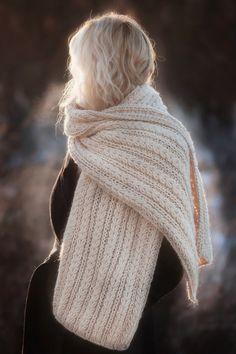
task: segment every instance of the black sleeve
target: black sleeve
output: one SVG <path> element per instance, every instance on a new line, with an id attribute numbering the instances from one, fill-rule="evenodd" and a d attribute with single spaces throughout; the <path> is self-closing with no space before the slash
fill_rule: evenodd
<path id="1" fill-rule="evenodd" d="M 68 152 L 67 152 L 62 166 L 57 177 L 50 194 L 49 201 L 49 213 L 50 223 L 53 230 L 55 238 L 54 247 L 55 249 L 59 245 L 63 237 L 63 233 L 65 228 L 73 197 L 77 182 L 81 171 L 78 166 L 70 156 Z"/>
<path id="2" fill-rule="evenodd" d="M 149 307 L 157 303 L 163 296 L 167 294 L 171 291 L 176 288 L 183 276 L 183 267 L 181 262 L 176 252 L 170 244 L 168 240 L 164 236 L 161 246 L 158 257 L 150 290 L 147 301 L 145 307 Z"/>

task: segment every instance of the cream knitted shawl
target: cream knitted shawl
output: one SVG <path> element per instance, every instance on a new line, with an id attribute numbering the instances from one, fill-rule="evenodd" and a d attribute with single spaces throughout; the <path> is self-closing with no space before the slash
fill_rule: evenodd
<path id="1" fill-rule="evenodd" d="M 81 170 L 81 174 L 76 187 L 62 242 L 58 272 L 53 298 L 53 312 L 57 320 L 70 331 L 87 340 L 107 348 L 119 350 L 127 349 L 137 329 L 149 292 L 162 239 L 166 237 L 177 253 L 183 265 L 188 297 L 194 304 L 198 304 L 197 293 L 199 278 L 199 267 L 211 263 L 213 258 L 208 211 L 205 194 L 192 139 L 188 131 L 180 121 L 169 113 L 157 90 L 147 84 L 137 86 L 118 105 L 99 111 L 80 109 L 73 100 L 65 109 L 64 131 L 68 138 L 68 151 Z"/>

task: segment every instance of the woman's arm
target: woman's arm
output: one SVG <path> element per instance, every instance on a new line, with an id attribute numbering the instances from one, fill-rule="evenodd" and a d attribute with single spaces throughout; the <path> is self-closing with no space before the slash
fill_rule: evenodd
<path id="1" fill-rule="evenodd" d="M 78 166 L 70 156 L 68 151 L 64 158 L 62 166 L 58 174 L 55 182 L 52 188 L 49 199 L 49 214 L 50 222 L 55 238 L 53 248 L 48 256 L 47 260 L 54 254 L 56 254 L 59 248 L 63 235 L 72 201 L 73 196 L 77 181 L 81 172 Z"/>
<path id="2" fill-rule="evenodd" d="M 166 238 L 167 237 L 163 237 L 163 238 L 156 265 L 150 290 L 147 301 L 145 307 L 146 308 L 154 305 L 164 296 L 177 287 L 183 276 L 183 267 L 181 262 L 176 252 Z"/>

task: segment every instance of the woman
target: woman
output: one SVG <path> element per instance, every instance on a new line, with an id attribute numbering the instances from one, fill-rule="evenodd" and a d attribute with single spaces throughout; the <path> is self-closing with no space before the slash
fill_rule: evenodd
<path id="1" fill-rule="evenodd" d="M 70 40 L 70 70 L 72 77 L 65 89 L 60 105 L 65 113 L 64 130 L 68 138 L 68 151 L 51 193 L 50 200 L 50 218 L 55 237 L 54 247 L 49 256 L 34 272 L 29 285 L 25 314 L 23 354 L 32 353 L 103 353 L 120 350 L 126 353 L 159 353 L 160 343 L 156 338 L 161 334 L 154 331 L 153 308 L 165 307 L 165 302 L 177 289 L 185 270 L 189 280 L 188 289 L 189 298 L 196 301 L 198 267 L 210 263 L 212 259 L 207 210 L 191 140 L 183 126 L 170 116 L 160 97 L 150 86 L 155 67 L 155 53 L 151 41 L 140 25 L 130 17 L 111 12 L 86 21 Z M 159 148 L 166 152 L 161 166 L 147 156 L 155 130 L 159 137 Z M 170 169 L 177 157 L 182 166 L 179 171 L 179 180 L 175 169 L 173 180 L 166 183 L 161 177 L 161 173 Z M 192 158 L 191 169 L 181 155 L 187 147 L 184 141 L 188 142 Z M 153 177 L 159 179 L 167 207 L 165 213 L 161 194 L 155 200 L 159 186 Z M 140 152 L 134 149 L 144 147 L 141 165 L 134 158 Z M 182 169 L 191 173 L 183 187 Z M 178 222 L 171 221 L 168 212 L 178 213 Z M 165 145 L 171 133 L 175 146 Z M 161 123 L 166 131 L 162 144 L 160 129 Z M 186 140 L 178 140 L 179 150 L 175 151 L 177 139 L 181 134 Z M 198 233 L 197 244 L 194 236 L 195 226 Z M 144 172 L 143 178 L 137 178 L 140 171 Z M 177 211 L 173 201 L 180 203 Z M 153 195 L 153 207 L 148 200 Z M 148 134 L 148 140 L 143 139 L 143 134 Z M 198 209 L 192 203 L 197 200 Z M 191 188 L 193 198 L 188 196 Z M 183 209 L 183 205 L 188 205 L 189 209 Z M 154 173 L 153 166 L 159 169 Z"/>

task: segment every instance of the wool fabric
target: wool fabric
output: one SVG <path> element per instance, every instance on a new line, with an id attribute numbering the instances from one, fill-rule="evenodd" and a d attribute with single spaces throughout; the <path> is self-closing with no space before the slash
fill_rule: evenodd
<path id="1" fill-rule="evenodd" d="M 128 348 L 137 329 L 149 292 L 162 240 L 166 237 L 177 253 L 183 266 L 188 299 L 194 304 L 198 304 L 199 267 L 212 263 L 213 257 L 211 234 L 207 202 L 193 142 L 189 132 L 182 122 L 170 114 L 157 89 L 148 84 L 137 85 L 119 104 L 99 111 L 80 108 L 74 98 L 65 108 L 64 131 L 68 139 L 68 151 L 81 170 L 74 194 L 64 233 L 60 251 L 58 272 L 53 297 L 53 312 L 56 319 L 66 328 L 80 337 L 107 348 L 121 351 Z"/>

